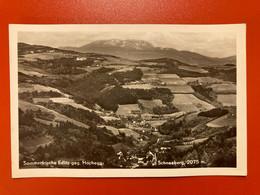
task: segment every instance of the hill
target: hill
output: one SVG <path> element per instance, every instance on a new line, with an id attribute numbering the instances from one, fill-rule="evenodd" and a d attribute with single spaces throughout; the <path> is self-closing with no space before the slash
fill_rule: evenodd
<path id="1" fill-rule="evenodd" d="M 229 57 L 225 58 L 213 58 L 202 55 L 194 52 L 186 51 L 180 51 L 172 48 L 168 48 L 154 47 L 151 43 L 141 40 L 133 40 L 131 39 L 127 40 L 114 39 L 110 40 L 103 40 L 95 41 L 80 47 L 65 47 L 60 49 L 64 49 L 82 52 L 91 52 L 96 53 L 113 55 L 124 58 L 135 60 L 153 59 L 160 58 L 170 58 L 175 59 L 188 64 L 195 65 L 203 65 L 201 66 L 209 65 L 232 64 L 236 64 L 236 57 L 234 56 Z"/>

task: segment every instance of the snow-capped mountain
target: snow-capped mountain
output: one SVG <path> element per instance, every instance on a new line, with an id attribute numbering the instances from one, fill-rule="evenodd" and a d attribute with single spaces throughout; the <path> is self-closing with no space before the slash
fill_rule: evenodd
<path id="1" fill-rule="evenodd" d="M 87 45 L 88 47 L 91 46 L 99 46 L 97 47 L 104 46 L 111 46 L 125 48 L 130 49 L 143 50 L 148 49 L 152 49 L 155 47 L 152 44 L 146 41 L 141 40 L 127 39 L 129 40 L 112 39 L 110 40 L 103 40 L 95 41 Z"/>
<path id="2" fill-rule="evenodd" d="M 110 40 L 100 40 L 92 42 L 81 47 L 66 47 L 61 49 L 64 49 L 85 52 L 97 53 L 117 56 L 119 57 L 126 58 L 134 60 L 151 59 L 162 58 L 171 58 L 188 64 L 195 65 L 212 65 L 225 64 L 229 63 L 236 64 L 236 56 L 232 56 L 227 58 L 213 58 L 202 55 L 194 52 L 186 51 L 181 51 L 171 48 L 166 48 L 156 47 L 147 41 L 130 39 L 125 40 L 117 39 L 112 39 Z"/>

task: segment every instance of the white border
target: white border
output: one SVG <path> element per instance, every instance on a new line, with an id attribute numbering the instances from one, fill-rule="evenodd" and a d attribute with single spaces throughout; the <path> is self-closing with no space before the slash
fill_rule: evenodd
<path id="1" fill-rule="evenodd" d="M 10 57 L 10 81 L 11 103 L 11 138 L 12 176 L 13 178 L 36 177 L 168 177 L 189 176 L 222 175 L 247 176 L 247 142 L 246 97 L 246 24 L 218 25 L 115 25 L 117 24 L 109 25 L 101 24 L 103 25 L 25 25 L 9 24 L 9 31 Z M 17 33 L 21 31 L 33 31 L 37 32 L 60 31 L 89 31 L 108 32 L 106 31 L 119 32 L 131 31 L 138 32 L 156 31 L 187 32 L 232 32 L 236 33 L 237 39 L 237 168 L 188 168 L 166 169 L 57 169 L 51 169 L 47 168 L 39 169 L 19 169 L 19 159 L 18 120 L 18 72 Z"/>

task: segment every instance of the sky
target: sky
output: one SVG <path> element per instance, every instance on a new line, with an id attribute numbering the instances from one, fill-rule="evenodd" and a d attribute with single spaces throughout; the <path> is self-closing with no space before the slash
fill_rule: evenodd
<path id="1" fill-rule="evenodd" d="M 78 47 L 82 46 L 96 40 L 123 39 L 121 40 L 130 39 L 136 39 L 143 40 L 147 41 L 151 43 L 156 47 L 173 48 L 179 50 L 184 50 L 198 53 L 206 56 L 213 57 L 220 57 L 218 58 L 233 56 L 231 55 L 236 55 L 236 37 L 234 33 L 228 32 L 158 32 L 116 32 L 110 32 L 112 31 L 104 32 L 77 32 L 73 31 L 59 32 L 18 32 L 18 41 L 23 42 L 29 44 L 35 44 L 49 46 L 58 48 L 67 46 Z"/>

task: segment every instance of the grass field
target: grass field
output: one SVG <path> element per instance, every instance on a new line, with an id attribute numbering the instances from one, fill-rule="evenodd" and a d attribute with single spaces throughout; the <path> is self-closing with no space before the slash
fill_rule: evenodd
<path id="1" fill-rule="evenodd" d="M 231 126 L 236 126 L 236 119 L 233 117 L 229 117 L 228 115 L 224 115 L 224 116 L 218 118 L 208 123 L 207 122 L 207 126 L 212 127 L 216 127 Z"/>
<path id="2" fill-rule="evenodd" d="M 50 98 L 33 98 L 33 102 L 36 104 L 40 102 L 48 103 L 50 100 Z"/>
<path id="3" fill-rule="evenodd" d="M 133 65 L 131 68 L 131 66 L 129 67 L 130 66 L 125 66 L 125 67 L 118 69 L 115 70 L 110 72 L 110 74 L 112 74 L 118 72 L 122 72 L 133 71 L 134 69 Z"/>
<path id="4" fill-rule="evenodd" d="M 23 69 L 19 69 L 18 73 L 19 72 L 20 72 L 24 74 L 30 76 L 34 76 L 39 77 L 46 76 L 44 74 L 34 71 L 25 70 Z"/>
<path id="5" fill-rule="evenodd" d="M 125 105 L 119 105 L 119 107 L 117 111 L 116 112 L 117 115 L 120 116 L 129 116 L 136 115 L 131 112 L 135 111 L 141 112 L 141 111 L 138 105 L 139 104 L 127 104 Z"/>
<path id="6" fill-rule="evenodd" d="M 129 85 L 122 85 L 123 88 L 136 89 L 151 89 L 155 87 L 149 84 L 131 84 Z"/>
<path id="7" fill-rule="evenodd" d="M 18 89 L 19 93 L 28 92 L 36 92 L 34 91 L 43 92 L 50 92 L 50 91 L 59 93 L 63 95 L 65 97 L 69 97 L 69 95 L 64 93 L 57 89 L 52 87 L 40 85 L 39 84 L 35 84 L 21 83 L 23 84 L 19 84 Z"/>
<path id="8" fill-rule="evenodd" d="M 22 58 L 28 61 L 37 61 L 38 59 L 45 60 L 50 60 L 60 58 L 67 57 L 71 57 L 76 55 L 69 54 L 65 54 L 61 53 L 54 52 L 56 53 L 38 53 L 28 54 L 24 55 L 24 58 Z"/>
<path id="9" fill-rule="evenodd" d="M 73 107 L 82 109 L 87 110 L 91 112 L 92 110 L 80 104 L 75 103 L 74 100 L 71 99 L 66 97 L 60 97 L 56 98 L 49 98 L 52 102 L 57 103 L 68 105 L 73 106 Z"/>
<path id="10" fill-rule="evenodd" d="M 217 101 L 222 103 L 224 107 L 225 106 L 236 106 L 236 95 L 234 94 L 225 94 L 227 95 L 223 94 L 219 94 L 218 96 L 217 94 Z"/>
<path id="11" fill-rule="evenodd" d="M 41 110 L 41 112 L 45 112 L 53 114 L 55 116 L 54 121 L 58 122 L 60 121 L 67 122 L 67 121 L 72 123 L 80 127 L 83 127 L 88 129 L 90 127 L 87 125 L 72 119 L 64 115 L 60 114 L 59 113 L 52 110 L 46 108 L 42 106 L 33 104 L 25 101 L 19 100 L 19 108 L 23 111 L 29 110 L 36 111 Z"/>
<path id="12" fill-rule="evenodd" d="M 194 90 L 188 85 L 181 85 L 177 84 L 173 84 L 171 85 L 161 86 L 157 86 L 161 88 L 166 88 L 170 89 L 172 93 L 177 94 L 189 94 L 194 92 Z"/>
<path id="13" fill-rule="evenodd" d="M 148 73 L 150 74 L 146 73 L 148 74 L 143 74 L 142 80 L 146 81 L 150 81 L 159 80 L 159 78 L 157 74 L 155 73 Z"/>
<path id="14" fill-rule="evenodd" d="M 54 127 L 58 125 L 59 123 L 53 121 L 43 120 L 45 119 L 34 118 L 35 120 L 43 124 L 47 125 L 51 125 L 51 123 Z"/>
<path id="15" fill-rule="evenodd" d="M 217 84 L 222 83 L 224 82 L 216 78 L 210 77 L 183 77 L 182 79 L 186 81 L 187 82 L 192 82 L 196 81 L 207 84 Z"/>
<path id="16" fill-rule="evenodd" d="M 176 145 L 178 146 L 174 146 L 178 151 L 182 151 L 193 147 L 193 145 Z"/>
<path id="17" fill-rule="evenodd" d="M 119 65 L 125 65 L 129 66 L 129 64 L 134 65 L 138 65 L 138 63 L 134 62 L 134 61 L 122 58 L 112 57 L 113 56 L 109 57 L 111 56 L 105 56 L 106 59 L 108 59 L 102 62 L 103 65 L 107 65 L 112 66 L 117 65 L 121 66 Z"/>
<path id="18" fill-rule="evenodd" d="M 179 110 L 184 111 L 193 111 L 208 110 L 212 109 L 215 107 L 210 104 L 199 99 L 192 94 L 175 94 L 172 102 L 174 106 L 178 108 Z"/>
<path id="19" fill-rule="evenodd" d="M 183 85 L 187 84 L 186 81 L 185 81 L 180 78 L 160 78 L 161 81 L 166 83 L 167 85 L 178 84 L 179 85 Z"/>
<path id="20" fill-rule="evenodd" d="M 222 94 L 232 93 L 236 93 L 236 85 L 234 84 L 228 83 L 224 83 L 226 84 L 214 84 L 210 86 L 213 90 L 214 91 L 217 93 L 221 94 L 224 93 Z"/>
<path id="21" fill-rule="evenodd" d="M 106 121 L 116 120 L 120 120 L 121 119 L 113 116 L 99 116 L 102 118 Z"/>
<path id="22" fill-rule="evenodd" d="M 181 65 L 183 66 L 179 66 L 178 69 L 189 71 L 193 72 L 202 73 L 208 73 L 208 71 L 201 68 L 200 68 L 193 66 L 187 66 Z"/>
<path id="23" fill-rule="evenodd" d="M 142 62 L 142 65 L 146 65 L 150 66 L 157 65 L 159 63 L 155 62 Z"/>
<path id="24" fill-rule="evenodd" d="M 156 127 L 161 125 L 165 123 L 167 120 L 157 120 L 153 121 L 145 121 L 153 127 Z"/>
<path id="25" fill-rule="evenodd" d="M 181 78 L 176 74 L 157 74 L 160 79 L 165 79 L 168 78 L 166 79 L 173 78 Z"/>

